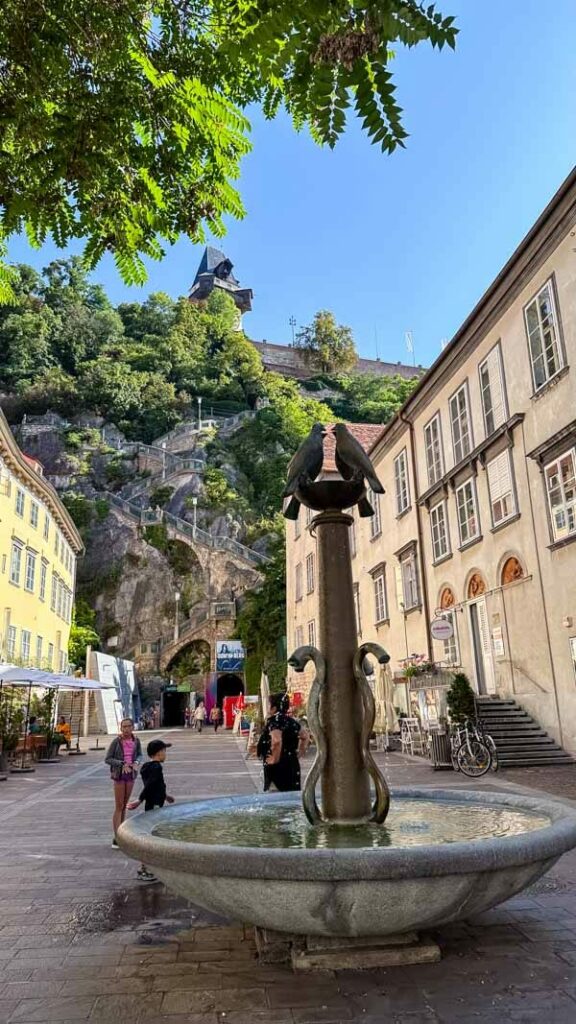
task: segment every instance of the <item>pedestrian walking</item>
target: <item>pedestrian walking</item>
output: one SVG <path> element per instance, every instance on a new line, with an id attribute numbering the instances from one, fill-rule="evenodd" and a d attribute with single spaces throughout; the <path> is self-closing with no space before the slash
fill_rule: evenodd
<path id="1" fill-rule="evenodd" d="M 191 722 L 191 710 L 189 706 L 186 706 L 184 713 L 184 724 L 186 729 L 190 728 Z"/>
<path id="2" fill-rule="evenodd" d="M 134 735 L 134 724 L 132 718 L 124 718 L 120 724 L 120 735 L 112 741 L 105 756 L 105 763 L 109 765 L 114 788 L 115 807 L 113 817 L 113 831 L 112 848 L 118 848 L 116 837 L 117 830 L 125 819 L 127 807 L 138 772 L 138 767 L 142 757 L 142 750 L 140 740 Z"/>
<path id="3" fill-rule="evenodd" d="M 141 769 L 141 776 L 144 786 L 138 799 L 130 802 L 128 806 L 128 810 L 136 810 L 143 802 L 145 813 L 163 807 L 166 802 L 170 804 L 174 803 L 174 798 L 167 793 L 162 766 L 166 758 L 166 750 L 172 745 L 159 739 L 149 741 L 147 748 L 148 760 Z M 157 881 L 155 875 L 142 863 L 137 873 L 137 877 L 140 881 L 151 882 Z"/>
<path id="4" fill-rule="evenodd" d="M 206 720 L 207 715 L 206 708 L 204 703 L 205 702 L 201 700 L 196 708 L 194 712 L 194 721 L 196 730 L 201 733 L 202 731 L 203 725 Z"/>
<path id="5" fill-rule="evenodd" d="M 281 792 L 301 790 L 301 781 L 300 758 L 306 751 L 309 741 L 308 731 L 301 726 L 300 722 L 289 713 L 290 704 L 288 693 L 272 694 L 269 700 L 272 713 L 266 722 L 257 745 L 257 755 L 263 762 L 264 790 L 266 792 L 273 788 Z"/>
<path id="6" fill-rule="evenodd" d="M 210 721 L 214 727 L 214 733 L 216 734 L 220 725 L 222 721 L 222 712 L 219 706 L 215 705 L 211 710 L 210 715 Z"/>

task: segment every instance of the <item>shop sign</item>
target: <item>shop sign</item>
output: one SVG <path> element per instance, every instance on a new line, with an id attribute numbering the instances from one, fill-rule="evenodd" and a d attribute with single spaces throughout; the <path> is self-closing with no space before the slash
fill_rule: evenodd
<path id="1" fill-rule="evenodd" d="M 452 638 L 454 634 L 454 630 L 452 622 L 448 619 L 442 618 L 434 618 L 431 623 L 431 634 L 434 639 L 439 640 L 448 640 Z"/>
<path id="2" fill-rule="evenodd" d="M 216 670 L 219 672 L 240 672 L 244 670 L 245 651 L 242 644 L 239 640 L 216 641 Z"/>

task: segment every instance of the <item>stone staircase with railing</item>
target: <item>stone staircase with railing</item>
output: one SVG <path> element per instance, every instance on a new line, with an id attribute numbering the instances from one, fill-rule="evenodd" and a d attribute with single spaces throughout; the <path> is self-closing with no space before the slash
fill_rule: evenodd
<path id="1" fill-rule="evenodd" d="M 499 762 L 502 767 L 547 767 L 575 763 L 575 759 L 569 754 L 513 699 L 489 698 L 477 698 L 478 713 L 485 731 L 492 736 L 497 749 Z"/>

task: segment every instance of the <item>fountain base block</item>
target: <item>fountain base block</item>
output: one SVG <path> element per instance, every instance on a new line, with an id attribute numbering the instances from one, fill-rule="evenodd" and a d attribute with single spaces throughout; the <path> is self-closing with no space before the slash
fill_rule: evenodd
<path id="1" fill-rule="evenodd" d="M 290 964 L 295 971 L 306 972 L 325 970 L 369 969 L 437 962 L 441 959 L 440 947 L 429 937 L 419 935 L 415 932 L 396 935 L 349 938 L 289 935 L 285 933 L 255 928 L 255 938 L 259 959 L 262 964 Z"/>

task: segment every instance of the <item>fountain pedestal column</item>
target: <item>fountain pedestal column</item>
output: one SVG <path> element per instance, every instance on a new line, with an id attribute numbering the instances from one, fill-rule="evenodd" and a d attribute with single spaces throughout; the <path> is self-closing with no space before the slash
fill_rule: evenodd
<path id="1" fill-rule="evenodd" d="M 352 666 L 358 643 L 351 563 L 349 531 L 353 520 L 351 516 L 338 510 L 327 510 L 314 518 L 312 525 L 318 540 L 319 634 L 319 647 L 327 662 L 327 677 L 321 700 L 320 713 L 327 744 L 326 764 L 321 780 L 323 814 L 326 819 L 336 822 L 356 822 L 368 819 L 371 813 L 370 780 L 363 761 L 361 737 L 363 718 Z"/>

